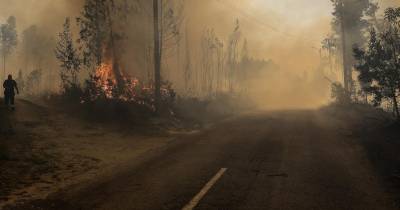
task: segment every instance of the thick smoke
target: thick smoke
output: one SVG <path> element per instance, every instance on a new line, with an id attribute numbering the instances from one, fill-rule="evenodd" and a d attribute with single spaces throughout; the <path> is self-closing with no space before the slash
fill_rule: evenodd
<path id="1" fill-rule="evenodd" d="M 272 65 L 266 65 L 261 73 L 256 76 L 248 85 L 246 93 L 261 106 L 269 108 L 300 107 L 314 107 L 326 103 L 329 99 L 330 83 L 324 79 L 324 74 L 320 67 L 320 41 L 330 33 L 330 25 L 333 9 L 329 0 L 288 0 L 284 1 L 266 0 L 239 1 L 221 0 L 185 0 L 184 15 L 184 23 L 181 28 L 181 34 L 185 34 L 186 38 L 182 38 L 180 50 L 171 53 L 180 54 L 178 59 L 173 57 L 165 61 L 163 66 L 163 77 L 172 81 L 178 92 L 184 89 L 183 65 L 186 51 L 184 45 L 185 39 L 190 43 L 190 55 L 195 70 L 200 54 L 200 44 L 202 35 L 206 29 L 214 29 L 215 33 L 226 45 L 237 20 L 241 23 L 242 43 L 245 38 L 248 42 L 248 54 L 253 59 L 268 61 Z M 33 25 L 37 26 L 38 33 L 50 40 L 48 43 L 54 43 L 66 17 L 77 17 L 80 13 L 84 0 L 0 0 L 0 5 L 7 5 L 0 8 L 0 21 L 4 22 L 8 16 L 14 15 L 17 19 L 20 43 L 22 38 L 22 31 Z M 122 29 L 126 38 L 120 44 L 123 69 L 146 81 L 152 76 L 151 51 L 152 46 L 151 1 L 145 0 L 138 0 L 140 7 L 140 11 L 133 11 Z M 40 65 L 49 76 L 56 77 L 58 67 L 52 52 L 53 44 L 47 44 L 48 57 Z M 16 74 L 21 67 L 27 74 L 37 67 L 36 63 L 26 68 L 22 63 L 23 57 L 20 49 L 14 53 L 13 62 L 9 65 L 10 73 Z M 397 0 L 380 0 L 381 7 L 395 6 L 400 4 Z M 57 84 L 43 85 L 42 89 L 57 89 Z M 78 31 L 75 27 L 75 39 Z"/>

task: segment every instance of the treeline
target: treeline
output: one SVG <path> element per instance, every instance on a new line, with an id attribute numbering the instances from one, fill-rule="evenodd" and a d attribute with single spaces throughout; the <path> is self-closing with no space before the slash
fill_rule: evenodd
<path id="1" fill-rule="evenodd" d="M 326 64 L 332 72 L 335 72 L 340 77 L 332 78 L 332 96 L 340 103 L 360 102 L 382 107 L 393 112 L 399 118 L 398 101 L 400 82 L 400 68 L 399 63 L 400 41 L 400 8 L 387 8 L 384 12 L 384 17 L 378 16 L 379 4 L 372 0 L 331 0 L 334 7 L 332 26 L 333 33 L 323 40 L 322 47 Z"/>
<path id="2" fill-rule="evenodd" d="M 398 99 L 400 91 L 400 8 L 389 8 L 385 10 L 384 20 L 370 28 L 367 43 L 364 47 L 354 47 L 354 57 L 356 61 L 355 68 L 359 74 L 358 78 L 362 86 L 362 90 L 366 95 L 366 99 L 368 103 L 368 96 L 371 96 L 373 104 L 377 106 L 386 103 L 390 105 L 397 118 L 400 118 Z"/>
<path id="3" fill-rule="evenodd" d="M 0 39 L 3 69 L 2 76 L 13 72 L 23 93 L 29 95 L 38 95 L 52 93 L 75 97 L 81 102 L 100 99 L 127 100 L 135 100 L 153 107 L 155 82 L 153 29 L 152 1 L 144 0 L 84 0 L 79 17 L 66 17 L 59 34 L 50 34 L 39 25 L 32 25 L 19 32 L 17 30 L 17 17 L 12 16 L 1 26 Z M 177 93 L 183 97 L 214 98 L 220 95 L 245 95 L 251 81 L 272 66 L 271 61 L 257 59 L 253 57 L 239 20 L 233 20 L 230 32 L 219 32 L 210 27 L 205 27 L 202 34 L 193 35 L 186 19 L 187 14 L 185 1 L 181 0 L 166 1 L 161 0 L 159 33 L 161 46 L 160 53 L 161 58 L 162 94 L 166 101 L 170 101 Z M 12 68 L 6 67 L 13 64 Z"/>
<path id="4" fill-rule="evenodd" d="M 341 81 L 342 84 L 345 91 L 355 100 L 359 97 L 363 97 L 358 84 L 354 79 L 354 73 L 353 68 L 356 62 L 356 61 L 353 55 L 353 49 L 354 45 L 363 46 L 367 43 L 367 32 L 372 26 L 377 24 L 378 20 L 377 14 L 379 7 L 377 3 L 373 0 L 331 0 L 333 7 L 333 18 L 331 22 L 332 32 L 323 40 L 321 49 L 323 54 L 325 55 L 325 63 L 328 67 L 330 71 L 327 75 L 332 81 Z"/>
<path id="5" fill-rule="evenodd" d="M 55 44 L 55 40 L 50 33 L 49 35 L 39 27 L 35 25 L 32 25 L 24 29 L 20 32 L 17 31 L 17 17 L 11 16 L 7 18 L 6 22 L 0 25 L 0 52 L 2 65 L 1 78 L 5 79 L 8 74 L 13 74 L 19 85 L 20 91 L 26 95 L 33 95 L 52 90 L 53 92 L 59 84 L 56 82 L 58 75 L 54 68 L 56 64 L 56 61 L 52 55 Z"/>
<path id="6" fill-rule="evenodd" d="M 195 53 L 201 56 L 194 64 L 188 57 L 184 69 L 186 94 L 204 97 L 214 97 L 220 94 L 246 94 L 247 89 L 251 81 L 259 76 L 264 71 L 268 69 L 271 65 L 270 61 L 255 59 L 249 55 L 248 41 L 243 37 L 239 20 L 237 20 L 233 25 L 231 33 L 225 39 L 218 36 L 213 28 L 205 29 L 201 37 L 200 46 L 200 52 Z M 187 54 L 191 54 L 190 50 L 187 46 Z"/>
<path id="7" fill-rule="evenodd" d="M 86 0 L 80 16 L 76 18 L 75 22 L 78 29 L 78 34 L 76 39 L 72 30 L 72 22 L 70 18 L 66 18 L 63 28 L 64 30 L 59 34 L 58 41 L 55 50 L 55 55 L 60 64 L 60 74 L 62 85 L 62 95 L 68 99 L 78 100 L 82 103 L 89 103 L 101 100 L 116 101 L 122 101 L 144 106 L 150 109 L 155 109 L 154 84 L 146 84 L 124 69 L 122 60 L 124 52 L 128 48 L 126 43 L 127 37 L 127 31 L 124 27 L 128 24 L 129 16 L 133 13 L 137 12 L 137 5 L 125 0 L 104 0 L 100 1 L 96 0 Z M 169 103 L 174 96 L 175 98 L 175 93 L 167 83 L 163 83 L 163 91 L 162 98 L 164 103 Z"/>
<path id="8" fill-rule="evenodd" d="M 152 25 L 153 20 L 149 12 L 152 8 L 151 1 L 138 0 L 134 1 L 116 0 L 106 0 L 102 1 L 86 0 L 80 16 L 76 20 L 79 31 L 78 35 L 73 35 L 71 19 L 67 18 L 64 25 L 64 31 L 59 35 L 56 55 L 61 65 L 61 77 L 64 91 L 71 89 L 83 89 L 83 93 L 90 95 L 91 99 L 96 98 L 129 98 L 133 96 L 151 96 L 154 85 L 154 44 L 151 38 L 154 32 Z M 192 97 L 210 98 L 223 94 L 244 94 L 248 83 L 271 65 L 271 61 L 259 60 L 251 57 L 248 47 L 248 43 L 243 35 L 239 20 L 233 22 L 231 32 L 225 37 L 218 35 L 213 28 L 206 28 L 199 39 L 191 37 L 185 18 L 185 3 L 181 0 L 161 1 L 160 41 L 162 92 L 167 99 L 177 91 L 181 96 Z M 112 70 L 111 75 L 99 75 L 98 69 L 107 64 Z M 77 77 L 90 75 L 83 81 Z M 136 81 L 133 88 L 136 92 L 132 93 L 132 82 Z M 82 69 L 89 73 L 82 74 Z M 146 90 L 146 94 L 141 91 L 137 90 Z M 83 85 L 83 88 L 75 88 Z M 107 80 L 105 85 L 103 80 Z"/>

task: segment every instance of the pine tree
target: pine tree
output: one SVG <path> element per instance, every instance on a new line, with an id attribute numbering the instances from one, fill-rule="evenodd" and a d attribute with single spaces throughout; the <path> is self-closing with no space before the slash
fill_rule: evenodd
<path id="1" fill-rule="evenodd" d="M 11 54 L 17 45 L 18 41 L 17 36 L 16 23 L 16 19 L 14 16 L 10 16 L 7 20 L 7 23 L 1 25 L 0 28 L 0 34 L 1 52 L 3 59 L 3 78 L 7 77 L 6 76 L 6 61 L 7 57 Z"/>
<path id="2" fill-rule="evenodd" d="M 61 70 L 60 74 L 64 89 L 72 87 L 78 87 L 79 85 L 78 78 L 78 74 L 80 69 L 81 63 L 80 55 L 74 45 L 73 38 L 71 30 L 70 19 L 66 18 L 63 28 L 64 28 L 63 32 L 59 34 L 59 40 L 56 47 L 55 52 L 56 57 L 60 63 Z"/>

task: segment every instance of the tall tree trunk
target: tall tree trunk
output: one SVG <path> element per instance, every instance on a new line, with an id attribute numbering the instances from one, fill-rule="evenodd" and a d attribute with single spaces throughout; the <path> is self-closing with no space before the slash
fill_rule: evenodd
<path id="1" fill-rule="evenodd" d="M 394 109 L 396 116 L 397 119 L 400 119 L 400 114 L 398 104 L 396 92 L 396 90 L 393 90 L 393 103 Z"/>
<path id="2" fill-rule="evenodd" d="M 114 34 L 114 24 L 112 14 L 113 16 L 113 11 L 111 11 L 111 8 L 107 8 L 106 13 L 107 11 L 108 23 L 110 30 L 109 34 L 110 38 L 109 42 L 107 47 L 111 54 L 112 64 L 113 73 L 114 73 L 117 84 L 116 84 L 119 92 L 120 94 L 124 90 L 125 82 L 123 79 L 123 74 L 121 71 L 119 64 L 119 58 L 116 51 L 116 46 Z"/>
<path id="3" fill-rule="evenodd" d="M 185 40 L 185 69 L 184 67 L 185 71 L 184 76 L 185 76 L 184 83 L 185 83 L 184 85 L 186 93 L 187 94 L 189 95 L 192 87 L 190 83 L 192 82 L 192 71 L 191 54 L 189 44 L 188 31 L 189 31 L 187 26 L 186 25 Z"/>
<path id="4" fill-rule="evenodd" d="M 342 42 L 343 70 L 343 79 L 344 87 L 346 94 L 346 96 L 350 99 L 352 77 L 351 68 L 349 65 L 347 50 L 347 44 L 345 22 L 345 8 L 343 0 L 339 1 L 341 7 L 340 11 L 341 21 L 341 34 Z"/>
<path id="5" fill-rule="evenodd" d="M 3 80 L 7 79 L 6 78 L 6 57 L 7 56 L 3 55 Z"/>
<path id="6" fill-rule="evenodd" d="M 154 72 L 155 79 L 155 107 L 157 112 L 159 112 L 161 107 L 161 48 L 160 43 L 161 45 L 160 34 L 160 26 L 159 24 L 160 22 L 159 17 L 160 19 L 159 10 L 159 0 L 153 0 L 154 23 L 154 68 L 155 74 Z"/>

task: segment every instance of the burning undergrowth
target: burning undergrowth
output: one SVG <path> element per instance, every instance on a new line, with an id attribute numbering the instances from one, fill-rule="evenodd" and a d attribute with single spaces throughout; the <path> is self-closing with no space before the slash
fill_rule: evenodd
<path id="1" fill-rule="evenodd" d="M 131 76 L 123 71 L 121 71 L 119 66 L 111 60 L 102 63 L 86 82 L 83 95 L 81 99 L 81 103 L 92 103 L 101 100 L 116 101 L 122 103 L 134 104 L 146 107 L 155 112 L 155 91 L 153 85 L 147 85 L 139 80 L 138 78 Z M 170 84 L 166 82 L 163 82 L 161 90 L 161 100 L 163 104 L 168 104 L 173 102 L 175 97 L 175 93 Z"/>
<path id="2" fill-rule="evenodd" d="M 126 5 L 114 4 L 114 1 L 87 1 L 80 16 L 76 18 L 76 22 L 79 29 L 79 39 L 74 39 L 70 18 L 66 18 L 63 32 L 59 34 L 59 39 L 55 51 L 56 57 L 60 63 L 62 86 L 62 93 L 60 99 L 68 102 L 72 102 L 87 107 L 89 112 L 93 113 L 95 109 L 90 107 L 97 106 L 102 109 L 93 115 L 105 117 L 113 112 L 108 107 L 117 107 L 114 109 L 120 109 L 120 107 L 129 107 L 129 109 L 140 114 L 147 113 L 155 114 L 157 107 L 161 107 L 165 110 L 157 110 L 166 113 L 173 114 L 171 107 L 175 97 L 175 93 L 168 82 L 161 84 L 161 94 L 156 93 L 156 89 L 152 81 L 142 81 L 137 77 L 128 73 L 132 69 L 122 68 L 121 61 L 122 55 L 125 50 L 126 32 L 120 28 L 125 26 L 126 14 L 122 14 L 120 9 Z M 83 78 L 82 70 L 90 72 L 88 77 Z M 123 113 L 117 112 L 117 116 L 126 115 Z"/>
<path id="3" fill-rule="evenodd" d="M 118 64 L 111 59 L 101 63 L 96 69 L 85 81 L 82 85 L 70 85 L 63 90 L 62 94 L 53 96 L 50 103 L 56 102 L 57 107 L 60 107 L 64 111 L 81 117 L 85 117 L 96 122 L 115 122 L 139 124 L 156 116 L 155 95 L 155 89 L 152 83 L 146 83 L 131 75 L 122 70 Z M 175 91 L 172 88 L 172 84 L 163 81 L 161 91 L 161 101 L 163 109 L 161 113 L 165 116 L 174 116 Z"/>

